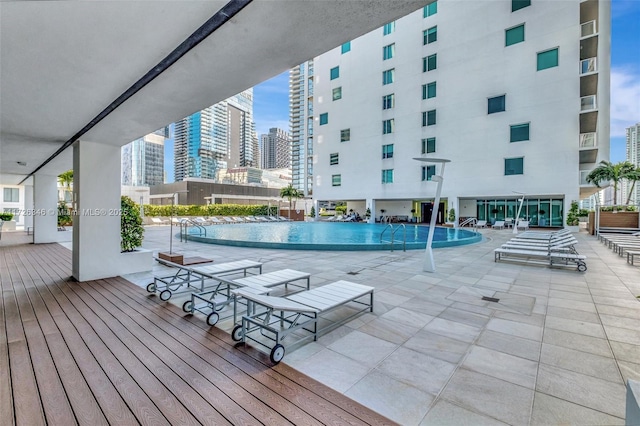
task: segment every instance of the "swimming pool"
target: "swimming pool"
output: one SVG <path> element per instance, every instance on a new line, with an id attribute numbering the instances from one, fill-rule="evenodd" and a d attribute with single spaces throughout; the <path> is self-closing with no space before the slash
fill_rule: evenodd
<path id="1" fill-rule="evenodd" d="M 261 248 L 312 250 L 391 250 L 389 229 L 385 232 L 382 244 L 379 237 L 387 224 L 349 223 L 296 222 L 273 223 L 251 223 L 207 226 L 207 237 L 196 235 L 198 230 L 191 228 L 188 240 L 214 244 Z M 471 244 L 482 240 L 482 234 L 470 230 L 436 227 L 433 244 L 434 248 Z M 429 227 L 406 224 L 406 249 L 425 249 Z M 402 228 L 396 232 L 393 249 L 402 249 Z M 396 223 L 394 229 L 399 228 Z"/>

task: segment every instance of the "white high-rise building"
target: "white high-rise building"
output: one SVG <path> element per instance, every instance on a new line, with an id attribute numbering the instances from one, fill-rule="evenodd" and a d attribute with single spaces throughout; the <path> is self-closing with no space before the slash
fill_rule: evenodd
<path id="1" fill-rule="evenodd" d="M 290 125 L 291 147 L 292 181 L 292 185 L 306 196 L 312 195 L 313 159 L 313 134 L 314 82 L 314 69 L 313 60 L 310 60 L 293 68 L 290 72 L 289 80 L 290 84 Z"/>
<path id="2" fill-rule="evenodd" d="M 627 161 L 633 164 L 638 168 L 640 167 L 640 123 L 639 123 L 626 129 L 626 161 Z M 640 201 L 640 188 L 637 182 L 631 195 L 630 204 L 638 205 Z M 625 198 L 621 201 L 626 203 L 626 198 L 631 190 L 630 185 L 625 181 L 623 185 Z"/>
<path id="3" fill-rule="evenodd" d="M 526 194 L 520 216 L 539 226 L 562 226 L 572 201 L 584 199 L 598 190 L 583 179 L 601 160 L 609 159 L 610 1 L 598 0 L 578 1 L 483 0 L 472 2 L 446 1 L 432 3 L 420 10 L 314 58 L 313 198 L 318 202 L 342 200 L 361 215 L 369 208 L 372 216 L 414 217 L 421 222 L 430 221 L 437 186 L 432 177 L 441 173 L 441 165 L 419 162 L 413 158 L 438 158 L 452 160 L 446 166 L 438 223 L 445 221 L 445 213 L 454 208 L 457 218 L 475 217 L 486 220 L 515 217 L 520 196 Z"/>

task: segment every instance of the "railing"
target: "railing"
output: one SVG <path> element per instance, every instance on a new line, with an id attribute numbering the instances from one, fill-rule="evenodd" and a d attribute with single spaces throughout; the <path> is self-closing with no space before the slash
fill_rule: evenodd
<path id="1" fill-rule="evenodd" d="M 391 250 L 393 253 L 394 247 L 395 233 L 401 229 L 403 229 L 403 238 L 402 242 L 403 246 L 403 251 L 407 252 L 406 251 L 406 226 L 403 224 L 396 225 L 398 226 L 395 230 L 393 224 L 388 224 L 383 230 L 380 235 L 380 243 L 384 243 L 383 242 L 383 236 L 389 228 L 391 236 L 391 241 L 384 241 L 385 242 L 390 242 L 391 246 Z"/>
<path id="2" fill-rule="evenodd" d="M 597 60 L 596 56 L 591 58 L 585 59 L 580 61 L 580 73 L 581 75 L 590 73 L 598 71 L 597 70 Z"/>
<path id="3" fill-rule="evenodd" d="M 594 35 L 597 33 L 596 22 L 596 20 L 592 20 L 581 24 L 581 37 L 586 37 Z"/>
<path id="4" fill-rule="evenodd" d="M 597 137 L 596 133 L 592 132 L 593 133 L 586 133 L 580 134 L 579 141 L 579 147 L 582 148 L 596 148 L 597 146 Z"/>
<path id="5" fill-rule="evenodd" d="M 180 242 L 187 242 L 188 230 L 189 226 L 195 227 L 199 232 L 199 236 L 203 236 L 206 237 L 206 228 L 198 223 L 190 219 L 182 219 L 180 222 Z"/>
<path id="6" fill-rule="evenodd" d="M 471 225 L 474 231 L 477 231 L 477 218 L 473 217 L 472 217 L 463 221 L 459 226 L 459 227 L 463 227 L 469 225 Z"/>
<path id="7" fill-rule="evenodd" d="M 586 111 L 595 110 L 597 107 L 597 102 L 596 95 L 588 95 L 590 96 L 585 96 L 580 98 L 581 106 L 581 111 Z"/>

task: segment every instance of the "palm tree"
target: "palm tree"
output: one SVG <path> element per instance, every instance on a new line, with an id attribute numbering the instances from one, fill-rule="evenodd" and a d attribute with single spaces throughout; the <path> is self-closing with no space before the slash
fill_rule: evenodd
<path id="1" fill-rule="evenodd" d="M 65 193 L 67 192 L 71 192 L 71 187 L 73 183 L 73 170 L 69 170 L 59 175 L 58 176 L 58 182 L 63 188 Z"/>
<path id="2" fill-rule="evenodd" d="M 635 168 L 627 173 L 626 172 L 625 178 L 629 181 L 631 182 L 631 187 L 628 194 L 626 203 L 627 207 L 630 203 L 631 197 L 635 188 L 637 180 L 638 181 L 640 181 L 640 167 L 638 168 L 633 167 Z"/>
<path id="3" fill-rule="evenodd" d="M 289 202 L 289 211 L 288 215 L 290 220 L 291 211 L 292 207 L 292 199 L 295 198 L 301 198 L 302 195 L 300 191 L 293 187 L 291 183 L 286 187 L 282 188 L 280 192 L 280 196 L 283 198 L 287 198 Z"/>
<path id="4" fill-rule="evenodd" d="M 607 161 L 601 161 L 599 166 L 590 172 L 586 179 L 587 182 L 593 184 L 600 189 L 600 183 L 604 181 L 609 181 L 613 182 L 614 188 L 614 199 L 613 206 L 617 205 L 617 193 L 618 185 L 627 175 L 635 170 L 635 166 L 627 161 L 614 164 Z"/>

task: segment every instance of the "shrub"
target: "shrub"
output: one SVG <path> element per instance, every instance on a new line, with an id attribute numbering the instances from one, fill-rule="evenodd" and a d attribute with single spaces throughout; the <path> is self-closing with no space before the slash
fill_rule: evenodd
<path id="1" fill-rule="evenodd" d="M 337 214 L 345 214 L 347 210 L 347 206 L 345 205 L 341 206 L 336 206 L 335 210 Z"/>
<path id="2" fill-rule="evenodd" d="M 453 208 L 452 207 L 449 211 L 448 217 L 448 221 L 450 222 L 454 222 L 455 220 L 455 209 Z"/>
<path id="3" fill-rule="evenodd" d="M 138 205 L 130 198 L 126 196 L 121 196 L 121 252 L 130 252 L 142 245 L 144 229 L 142 225 L 142 220 Z"/>
<path id="4" fill-rule="evenodd" d="M 309 217 L 315 217 L 315 210 L 314 206 L 312 206 L 309 213 Z"/>
<path id="5" fill-rule="evenodd" d="M 244 216 L 269 215 L 269 207 L 266 205 L 248 205 L 226 204 L 211 204 L 207 205 L 174 205 L 173 216 Z M 146 216 L 156 217 L 161 216 L 167 217 L 172 216 L 171 211 L 171 205 L 144 205 L 144 212 Z M 272 206 L 270 215 L 278 215 L 278 210 L 277 206 Z"/>
<path id="6" fill-rule="evenodd" d="M 14 215 L 12 213 L 4 212 L 5 213 L 0 213 L 0 220 L 4 221 L 8 221 L 12 220 Z"/>
<path id="7" fill-rule="evenodd" d="M 579 220 L 578 216 L 579 206 L 577 201 L 572 201 L 570 210 L 569 211 L 567 215 L 567 217 L 566 224 L 570 226 L 578 226 L 579 224 Z"/>
<path id="8" fill-rule="evenodd" d="M 58 201 L 57 214 L 57 226 L 72 226 L 72 217 L 71 213 L 66 204 L 65 201 Z"/>

